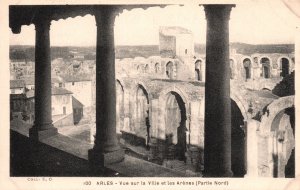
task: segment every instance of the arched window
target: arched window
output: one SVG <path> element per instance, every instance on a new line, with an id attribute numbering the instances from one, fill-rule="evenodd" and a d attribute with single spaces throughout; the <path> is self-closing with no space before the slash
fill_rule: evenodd
<path id="1" fill-rule="evenodd" d="M 173 79 L 173 75 L 174 73 L 173 74 L 174 70 L 173 72 L 174 67 L 173 69 L 174 66 L 172 62 L 170 61 L 169 61 L 166 66 L 166 74 L 169 79 Z"/>
<path id="2" fill-rule="evenodd" d="M 201 60 L 197 60 L 195 63 L 195 79 L 198 81 L 202 81 L 202 68 L 201 70 L 202 65 L 202 61 Z"/>
<path id="3" fill-rule="evenodd" d="M 265 57 L 264 56 L 261 60 L 261 62 L 260 62 L 262 66 L 262 70 L 261 75 L 263 78 L 270 78 L 270 62 L 269 58 Z"/>
<path id="4" fill-rule="evenodd" d="M 289 60 L 286 58 L 281 58 L 280 62 L 281 74 L 279 74 L 283 77 L 287 76 L 289 73 Z"/>
<path id="5" fill-rule="evenodd" d="M 243 60 L 244 71 L 245 75 L 245 79 L 250 79 L 251 77 L 251 60 L 248 58 L 247 58 Z"/>

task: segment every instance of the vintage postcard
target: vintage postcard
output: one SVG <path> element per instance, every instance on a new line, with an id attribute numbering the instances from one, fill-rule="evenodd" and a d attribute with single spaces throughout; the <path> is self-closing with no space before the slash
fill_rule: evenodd
<path id="1" fill-rule="evenodd" d="M 55 1 L 22 0 L 18 1 L 2 1 L 0 14 L 1 32 L 1 50 L 0 87 L 2 94 L 0 101 L 2 108 L 0 116 L 1 122 L 1 178 L 0 187 L 4 189 L 203 189 L 300 189 L 299 147 L 298 111 L 299 99 L 298 95 L 299 83 L 295 78 L 299 75 L 300 53 L 300 2 L 295 0 L 266 0 L 226 1 L 200 0 L 188 1 L 162 0 L 68 1 Z"/>

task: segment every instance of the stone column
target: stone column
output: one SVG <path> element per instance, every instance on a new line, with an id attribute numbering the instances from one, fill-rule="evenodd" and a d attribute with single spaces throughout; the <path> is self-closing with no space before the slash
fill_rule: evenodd
<path id="1" fill-rule="evenodd" d="M 113 6 L 104 6 L 95 10 L 95 17 L 97 28 L 96 60 L 96 134 L 94 147 L 89 152 L 89 159 L 93 168 L 98 168 L 102 169 L 105 165 L 122 161 L 124 158 L 124 150 L 120 148 L 117 138 L 116 129 L 116 91 L 115 68 L 115 60 L 114 37 L 114 22 L 116 14 L 116 11 Z"/>
<path id="2" fill-rule="evenodd" d="M 31 138 L 37 139 L 41 139 L 49 137 L 57 134 L 57 129 L 53 126 L 52 121 L 51 93 L 51 68 L 50 45 L 50 37 L 49 33 L 50 27 L 50 20 L 46 19 L 41 19 L 35 23 L 36 34 L 35 57 L 35 117 L 34 126 L 30 129 L 29 134 Z"/>
<path id="3" fill-rule="evenodd" d="M 298 16 L 298 23 L 296 28 L 295 51 L 295 75 L 299 73 L 300 73 L 300 66 L 299 68 L 300 62 L 300 19 Z M 299 146 L 296 145 L 295 148 L 295 160 L 299 160 L 300 158 L 300 151 Z M 300 174 L 300 164 L 296 164 L 295 167 L 295 176 L 299 176 Z M 300 89 L 300 82 L 299 80 L 295 80 L 295 89 Z M 299 130 L 295 130 L 295 139 L 300 139 L 300 134 Z M 300 105 L 300 103 L 299 98 L 295 98 L 295 105 Z"/>
<path id="4" fill-rule="evenodd" d="M 228 177 L 232 176 L 231 165 L 231 112 L 230 89 L 230 75 L 229 52 L 229 20 L 231 9 L 235 5 L 204 5 L 207 22 L 206 56 L 206 72 L 205 95 L 205 143 L 204 154 L 205 158 L 204 165 L 204 176 L 209 177 Z"/>
<path id="5" fill-rule="evenodd" d="M 245 150 L 246 156 L 245 154 L 246 160 L 246 175 L 243 177 L 258 177 L 258 150 L 257 143 L 258 145 L 257 135 L 257 131 L 259 124 L 259 122 L 255 120 L 251 119 L 245 122 L 246 134 L 246 143 Z"/>

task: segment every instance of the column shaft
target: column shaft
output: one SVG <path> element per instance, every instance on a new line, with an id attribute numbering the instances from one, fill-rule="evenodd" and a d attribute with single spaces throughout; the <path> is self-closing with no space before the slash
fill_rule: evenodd
<path id="1" fill-rule="evenodd" d="M 36 138 L 45 138 L 57 133 L 57 129 L 53 127 L 52 120 L 51 95 L 51 68 L 50 45 L 50 37 L 49 33 L 50 27 L 50 20 L 43 20 L 42 21 L 35 23 L 36 33 L 35 59 L 35 117 L 34 126 L 30 130 L 30 136 Z"/>
<path id="2" fill-rule="evenodd" d="M 116 131 L 116 91 L 115 68 L 115 60 L 114 37 L 114 22 L 116 14 L 113 6 L 107 6 L 100 9 L 95 13 L 95 17 L 97 26 L 97 34 L 96 57 L 96 129 L 95 144 L 90 156 L 92 163 L 100 162 L 102 166 L 108 163 L 123 161 L 124 155 L 124 151 L 119 147 Z"/>
<path id="3" fill-rule="evenodd" d="M 232 176 L 231 165 L 231 113 L 230 90 L 230 76 L 229 53 L 229 18 L 231 9 L 233 5 L 205 5 L 205 10 L 207 22 L 206 56 L 206 72 L 205 95 L 205 155 L 205 161 L 204 165 L 205 173 L 204 175 L 210 177 L 219 177 Z"/>

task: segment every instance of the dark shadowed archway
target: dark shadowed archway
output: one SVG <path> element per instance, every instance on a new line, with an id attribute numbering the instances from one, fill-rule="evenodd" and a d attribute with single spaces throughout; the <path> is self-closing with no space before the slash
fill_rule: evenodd
<path id="1" fill-rule="evenodd" d="M 136 135 L 138 138 L 138 145 L 147 146 L 149 142 L 149 127 L 150 129 L 149 120 L 149 100 L 148 93 L 145 88 L 141 85 L 139 84 L 137 89 L 136 96 L 136 124 L 135 131 Z"/>
<path id="2" fill-rule="evenodd" d="M 169 79 L 173 79 L 174 75 L 173 71 L 174 73 L 174 66 L 173 62 L 169 61 L 166 65 L 166 75 Z"/>
<path id="3" fill-rule="evenodd" d="M 288 75 L 289 74 L 289 70 L 290 64 L 288 59 L 286 58 L 281 58 L 280 61 L 281 72 L 281 76 L 284 77 Z"/>
<path id="4" fill-rule="evenodd" d="M 198 81 L 202 81 L 203 80 L 202 77 L 202 69 L 201 71 L 202 65 L 201 66 L 202 62 L 201 60 L 197 60 L 195 63 L 195 79 Z"/>
<path id="5" fill-rule="evenodd" d="M 245 136 L 244 132 L 242 128 L 244 124 L 244 118 L 238 106 L 235 101 L 231 99 L 231 126 L 232 124 L 231 133 L 231 154 L 232 170 L 234 177 L 244 177 L 245 173 L 246 173 L 245 168 Z"/>
<path id="6" fill-rule="evenodd" d="M 246 80 L 251 78 L 251 60 L 249 58 L 245 58 L 243 61 L 244 70 L 245 76 L 245 78 Z"/>
<path id="7" fill-rule="evenodd" d="M 184 101 L 178 93 L 172 91 L 167 94 L 166 105 L 165 125 L 166 141 L 166 147 L 167 157 L 168 159 L 172 159 L 185 160 L 186 144 L 186 130 L 187 132 L 186 123 L 186 110 Z"/>

